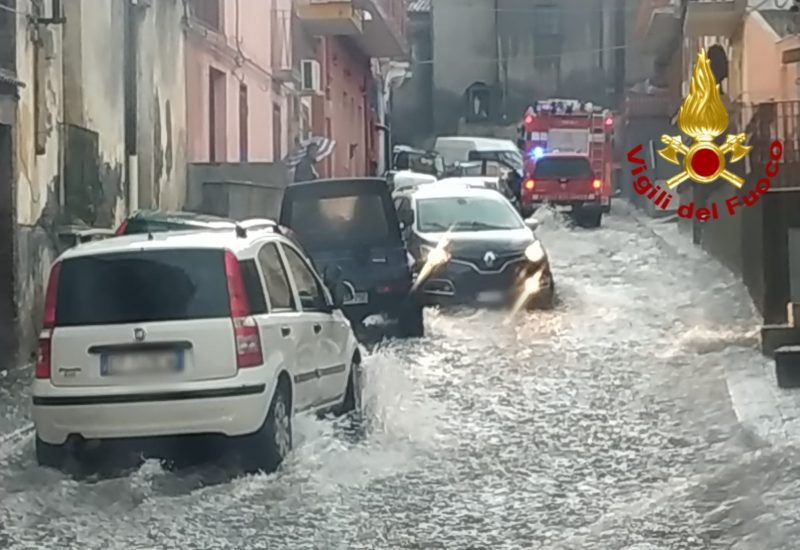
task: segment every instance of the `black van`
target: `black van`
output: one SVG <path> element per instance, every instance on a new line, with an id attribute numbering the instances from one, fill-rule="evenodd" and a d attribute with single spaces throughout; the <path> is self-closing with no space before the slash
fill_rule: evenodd
<path id="1" fill-rule="evenodd" d="M 412 275 L 409 258 L 401 233 L 401 223 L 395 210 L 386 180 L 379 178 L 340 178 L 290 184 L 285 190 L 280 217 L 280 224 L 291 229 L 312 259 L 319 272 L 328 273 L 331 268 L 340 268 L 342 278 L 350 294 L 344 303 L 344 312 L 353 323 L 360 323 L 369 315 L 382 314 L 397 321 L 401 335 L 407 337 L 418 337 L 424 335 L 423 310 L 412 292 Z M 403 220 L 407 226 L 412 220 Z"/>

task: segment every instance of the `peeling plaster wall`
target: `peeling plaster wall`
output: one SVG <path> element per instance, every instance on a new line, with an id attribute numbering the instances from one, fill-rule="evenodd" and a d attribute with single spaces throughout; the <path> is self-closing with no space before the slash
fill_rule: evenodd
<path id="1" fill-rule="evenodd" d="M 89 224 L 101 227 L 110 227 L 117 221 L 119 206 L 123 203 L 125 162 L 124 135 L 124 2 L 95 2 L 91 0 L 65 2 L 65 40 L 68 46 L 64 53 L 64 77 L 71 88 L 65 88 L 65 122 L 97 133 L 97 161 L 99 169 L 99 192 L 94 197 L 97 202 L 89 209 L 73 210 L 70 214 Z M 76 162 L 74 148 L 67 151 L 68 161 Z M 64 200 L 70 199 L 68 190 Z"/>
<path id="2" fill-rule="evenodd" d="M 17 77 L 26 84 L 20 90 L 17 106 L 15 183 L 17 224 L 15 239 L 17 326 L 20 359 L 24 361 L 28 358 L 39 327 L 43 302 L 43 290 L 51 263 L 55 256 L 56 238 L 55 229 L 58 207 L 59 164 L 61 143 L 59 129 L 62 107 L 62 70 L 59 52 L 62 48 L 62 32 L 60 26 L 41 27 L 39 36 L 29 25 L 27 18 L 17 17 L 16 51 Z M 52 48 L 47 51 L 35 47 L 35 41 L 41 40 L 46 32 L 52 41 Z M 17 0 L 17 10 L 29 14 L 32 9 L 29 0 Z M 37 50 L 38 54 L 39 78 L 37 83 L 35 70 Z M 37 94 L 39 98 L 38 120 L 36 115 Z M 37 137 L 40 150 L 37 154 Z"/>
<path id="3" fill-rule="evenodd" d="M 137 100 L 137 134 L 139 208 L 152 207 L 168 209 L 182 209 L 186 199 L 186 92 L 184 40 L 182 21 L 184 10 L 181 0 L 159 0 L 137 14 L 138 35 Z"/>
<path id="4" fill-rule="evenodd" d="M 24 361 L 33 349 L 40 326 L 44 291 L 51 263 L 59 253 L 58 226 L 79 221 L 98 227 L 112 227 L 127 214 L 128 186 L 126 170 L 124 60 L 124 1 L 71 0 L 63 3 L 66 23 L 30 28 L 27 17 L 17 17 L 17 76 L 26 86 L 20 89 L 17 107 L 15 185 L 17 222 L 15 239 L 17 330 L 20 358 Z M 181 0 L 159 0 L 147 8 L 133 11 L 137 16 L 138 93 L 137 138 L 139 180 L 158 207 L 181 208 L 186 198 L 185 171 L 186 116 L 185 111 L 183 8 Z M 61 197 L 67 175 L 78 160 L 82 163 Z M 80 159 L 70 147 L 76 135 L 83 139 Z M 32 13 L 31 0 L 18 0 L 17 11 Z M 52 45 L 37 50 L 36 43 Z M 84 174 L 87 190 L 81 188 Z"/>

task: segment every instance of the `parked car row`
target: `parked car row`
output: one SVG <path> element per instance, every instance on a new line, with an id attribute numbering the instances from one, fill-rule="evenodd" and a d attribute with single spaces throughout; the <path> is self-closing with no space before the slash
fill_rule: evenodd
<path id="1" fill-rule="evenodd" d="M 257 219 L 242 221 L 185 212 L 139 211 L 126 218 L 112 238 L 79 244 L 63 253 L 51 268 L 32 394 L 38 463 L 59 468 L 92 450 L 118 440 L 141 442 L 204 435 L 223 436 L 242 456 L 250 469 L 276 469 L 292 448 L 292 418 L 300 412 L 344 414 L 359 409 L 361 352 L 353 329 L 374 313 L 396 320 L 401 336 L 415 337 L 424 335 L 423 307 L 454 304 L 507 305 L 525 294 L 534 305 L 551 305 L 554 287 L 546 251 L 508 200 L 484 179 L 452 179 L 391 192 L 384 178 L 350 178 L 297 183 L 285 189 L 279 220 Z"/>

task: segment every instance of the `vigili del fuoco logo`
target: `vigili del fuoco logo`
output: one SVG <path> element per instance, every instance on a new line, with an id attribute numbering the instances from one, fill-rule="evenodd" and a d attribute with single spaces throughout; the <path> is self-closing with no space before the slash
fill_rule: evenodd
<path id="1" fill-rule="evenodd" d="M 673 197 L 672 191 L 687 180 L 702 185 L 721 180 L 726 182 L 738 190 L 745 184 L 742 178 L 727 169 L 728 164 L 736 163 L 746 157 L 753 147 L 744 144 L 748 136 L 744 133 L 727 135 L 724 144 L 719 145 L 714 141 L 728 129 L 729 117 L 721 97 L 719 86 L 711 69 L 711 64 L 704 48 L 698 54 L 688 93 L 681 106 L 678 115 L 678 126 L 683 134 L 691 138 L 692 143 L 686 145 L 681 136 L 661 135 L 661 142 L 666 146 L 657 153 L 670 163 L 680 166 L 682 170 L 665 182 L 666 189 L 662 189 L 661 185 L 654 186 L 645 172 L 648 168 L 644 160 L 639 156 L 643 148 L 641 144 L 629 151 L 627 157 L 633 168 L 631 172 L 635 179 L 633 183 L 634 190 L 662 209 L 666 209 Z M 769 152 L 770 160 L 766 165 L 765 174 L 756 184 L 755 189 L 741 195 L 737 193 L 725 201 L 725 210 L 733 216 L 739 206 L 753 206 L 770 187 L 770 178 L 777 175 L 783 151 L 781 142 L 776 140 L 771 143 Z M 720 209 L 714 201 L 707 207 L 695 208 L 694 202 L 689 202 L 678 207 L 678 216 L 685 218 L 695 217 L 699 220 L 718 219 Z"/>

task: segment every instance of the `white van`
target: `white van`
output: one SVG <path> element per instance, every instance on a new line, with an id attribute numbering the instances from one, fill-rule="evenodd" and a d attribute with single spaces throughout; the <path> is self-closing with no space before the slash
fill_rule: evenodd
<path id="1" fill-rule="evenodd" d="M 436 139 L 434 149 L 441 154 L 446 164 L 451 165 L 457 162 L 465 162 L 470 160 L 469 155 L 471 151 L 500 153 L 511 165 L 522 167 L 522 156 L 518 147 L 513 141 L 504 139 L 464 136 L 443 136 Z"/>

